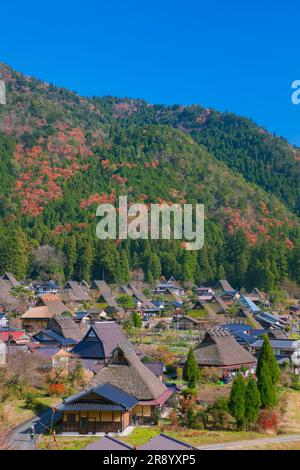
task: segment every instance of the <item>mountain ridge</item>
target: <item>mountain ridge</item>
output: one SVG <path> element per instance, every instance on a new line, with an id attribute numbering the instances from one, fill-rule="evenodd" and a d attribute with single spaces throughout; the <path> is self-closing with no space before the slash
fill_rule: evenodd
<path id="1" fill-rule="evenodd" d="M 149 105 L 142 100 L 121 99 L 112 97 L 92 98 L 81 97 L 75 93 L 23 75 L 7 66 L 1 66 L 7 89 L 7 105 L 0 110 L 2 148 L 9 147 L 2 162 L 2 179 L 8 189 L 2 192 L 0 207 L 4 224 L 19 222 L 26 234 L 37 244 L 48 242 L 60 246 L 56 236 L 63 234 L 67 236 L 84 230 L 91 235 L 94 229 L 96 204 L 102 202 L 114 202 L 119 194 L 128 194 L 130 199 L 150 202 L 203 202 L 206 206 L 208 220 L 215 226 L 221 225 L 229 235 L 235 236 L 240 229 L 245 235 L 247 243 L 251 246 L 271 241 L 284 245 L 287 250 L 293 250 L 298 243 L 299 231 L 299 220 L 296 214 L 297 202 L 297 192 L 289 194 L 288 206 L 284 206 L 281 181 L 274 183 L 276 197 L 270 187 L 266 192 L 266 183 L 257 186 L 255 177 L 250 183 L 236 168 L 238 160 L 243 156 L 238 150 L 235 162 L 230 162 L 231 148 L 222 161 L 220 148 L 226 140 L 227 126 L 218 134 L 213 125 L 205 136 L 199 136 L 199 129 L 205 129 L 211 119 L 216 120 L 216 112 L 195 105 L 191 107 Z M 243 137 L 243 142 L 253 138 L 250 132 Z M 293 165 L 287 175 L 293 182 Z M 238 136 L 233 134 L 231 141 L 233 148 Z M 128 254 L 131 267 L 134 249 Z M 247 148 L 247 166 L 252 162 Z M 280 139 L 280 145 L 291 147 Z M 275 153 L 275 164 L 279 158 Z"/>

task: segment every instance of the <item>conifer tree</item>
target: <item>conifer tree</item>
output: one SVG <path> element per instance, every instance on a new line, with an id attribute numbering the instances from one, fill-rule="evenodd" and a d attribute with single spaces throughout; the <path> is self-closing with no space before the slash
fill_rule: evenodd
<path id="1" fill-rule="evenodd" d="M 276 396 L 276 385 L 278 381 L 280 373 L 279 367 L 278 367 L 274 353 L 271 346 L 270 341 L 267 335 L 265 335 L 264 340 L 261 351 L 259 356 L 256 370 L 257 380 L 258 389 L 260 394 L 261 403 L 264 408 L 271 408 L 275 406 L 277 401 Z"/>
<path id="2" fill-rule="evenodd" d="M 247 384 L 245 395 L 245 417 L 248 424 L 256 422 L 259 414 L 260 404 L 261 406 L 260 394 L 256 382 L 250 374 Z"/>
<path id="3" fill-rule="evenodd" d="M 244 425 L 245 419 L 245 407 L 246 387 L 245 382 L 241 374 L 239 372 L 233 383 L 232 387 L 228 406 L 229 408 L 230 414 L 234 417 L 236 421 L 237 429 L 242 429 Z"/>
<path id="4" fill-rule="evenodd" d="M 280 370 L 278 365 L 268 337 L 267 335 L 264 335 L 264 339 L 261 351 L 260 352 L 257 364 L 256 373 L 258 380 L 262 372 L 261 371 L 262 367 L 265 365 L 270 374 L 271 381 L 275 385 L 278 381 L 280 374 Z"/>
<path id="5" fill-rule="evenodd" d="M 199 381 L 200 376 L 200 372 L 198 364 L 195 357 L 194 352 L 192 348 L 190 348 L 188 354 L 186 362 L 184 366 L 183 373 L 183 379 L 187 381 L 189 385 L 190 388 L 195 388 L 196 383 Z"/>

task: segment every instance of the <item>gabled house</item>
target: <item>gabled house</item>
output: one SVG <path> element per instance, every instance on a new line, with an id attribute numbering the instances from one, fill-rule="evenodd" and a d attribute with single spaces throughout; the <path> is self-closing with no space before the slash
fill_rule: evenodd
<path id="1" fill-rule="evenodd" d="M 256 359 L 237 342 L 227 329 L 218 327 L 206 332 L 204 338 L 194 351 L 195 357 L 199 367 L 217 367 L 222 375 L 233 372 L 237 372 L 243 365 L 253 371 L 256 365 Z"/>
<path id="2" fill-rule="evenodd" d="M 132 423 L 132 409 L 137 405 L 138 400 L 123 390 L 109 383 L 103 383 L 83 391 L 66 399 L 57 407 L 58 411 L 62 412 L 62 433 L 74 432 L 85 435 L 89 433 L 95 434 L 98 433 L 121 433 Z"/>
<path id="3" fill-rule="evenodd" d="M 59 288 L 60 289 L 58 284 L 51 280 L 40 284 L 36 284 L 35 288 L 37 295 L 42 296 L 40 295 L 49 294 L 56 294 L 59 292 Z"/>
<path id="4" fill-rule="evenodd" d="M 73 347 L 81 340 L 83 336 L 83 332 L 79 328 L 75 321 L 68 317 L 60 316 L 58 317 L 54 317 L 49 320 L 47 328 L 41 331 L 34 335 L 33 334 L 33 338 L 40 343 L 52 347 L 63 347 L 67 349 L 71 349 Z"/>
<path id="5" fill-rule="evenodd" d="M 5 272 L 1 278 L 1 281 L 4 286 L 5 284 L 8 289 L 20 287 L 21 284 L 17 281 L 13 274 L 9 272 Z"/>
<path id="6" fill-rule="evenodd" d="M 219 282 L 223 291 L 223 293 L 235 295 L 237 293 L 236 291 L 230 284 L 227 280 L 219 280 Z"/>
<path id="7" fill-rule="evenodd" d="M 252 300 L 250 297 L 246 296 L 241 296 L 241 301 L 252 314 L 256 314 L 260 312 L 261 310 Z"/>
<path id="8" fill-rule="evenodd" d="M 87 302 L 91 301 L 91 298 L 89 294 L 84 287 L 77 282 L 75 281 L 68 281 L 60 292 L 60 294 L 63 300 L 68 303 L 78 303 Z"/>
<path id="9" fill-rule="evenodd" d="M 280 365 L 285 362 L 291 365 L 295 374 L 300 374 L 300 340 L 286 339 L 274 339 L 270 338 L 270 343 L 274 353 L 277 361 Z M 260 337 L 256 342 L 252 344 L 252 348 L 255 355 L 258 355 L 262 347 L 264 339 Z"/>
<path id="10" fill-rule="evenodd" d="M 58 316 L 66 312 L 70 312 L 70 311 L 67 306 L 63 303 L 59 295 L 54 294 L 50 293 L 52 294 L 45 294 L 41 296 L 39 296 L 36 302 L 35 307 L 38 307 L 43 306 L 47 307 L 50 312 L 54 314 L 52 315 Z"/>
<path id="11" fill-rule="evenodd" d="M 197 330 L 201 329 L 201 325 L 203 325 L 203 323 L 198 319 L 190 317 L 186 315 L 184 315 L 177 318 L 177 328 L 180 330 Z"/>
<path id="12" fill-rule="evenodd" d="M 7 285 L 5 281 L 0 280 L 0 303 L 3 305 L 11 304 L 15 303 L 15 299 L 12 294 L 11 295 L 10 289 Z"/>
<path id="13" fill-rule="evenodd" d="M 92 284 L 92 289 L 97 291 L 97 295 L 99 296 L 99 302 L 103 302 L 107 304 L 108 306 L 113 308 L 117 311 L 122 310 L 117 303 L 113 295 L 111 290 L 104 280 L 94 280 Z"/>
<path id="14" fill-rule="evenodd" d="M 47 306 L 39 306 L 30 308 L 21 316 L 22 326 L 27 332 L 32 333 L 38 331 L 47 327 L 49 321 L 55 314 L 49 310 Z"/>
<path id="15" fill-rule="evenodd" d="M 147 299 L 143 292 L 142 292 L 136 287 L 135 283 L 131 282 L 129 286 L 132 292 L 133 297 L 137 300 L 137 309 L 143 313 L 148 315 L 155 314 L 159 313 L 160 309 L 153 304 L 149 299 Z"/>
<path id="16" fill-rule="evenodd" d="M 69 360 L 71 359 L 72 355 L 63 348 L 53 348 L 44 347 L 40 348 L 32 348 L 32 354 L 38 357 L 43 359 L 45 369 L 53 369 L 62 366 L 67 368 Z"/>
<path id="17" fill-rule="evenodd" d="M 69 310 L 64 304 L 58 295 L 52 294 L 46 294 L 38 297 L 37 301 L 34 306 L 29 308 L 21 317 L 22 322 L 22 326 L 25 330 L 29 332 L 33 332 L 41 330 L 47 327 L 49 322 L 52 317 L 59 316 L 65 312 L 69 312 Z"/>
<path id="18" fill-rule="evenodd" d="M 263 327 L 270 328 L 276 328 L 284 329 L 287 325 L 287 320 L 282 318 L 282 317 L 272 314 L 268 312 L 262 312 L 255 316 L 257 322 L 259 322 Z"/>
<path id="19" fill-rule="evenodd" d="M 173 390 L 167 388 L 141 361 L 133 348 L 127 341 L 119 344 L 113 352 L 111 358 L 107 362 L 95 376 L 93 382 L 95 386 L 107 383 L 119 388 L 136 399 L 137 403 L 132 411 L 134 423 L 146 424 L 153 423 L 154 419 L 155 413 L 163 414 L 171 404 L 170 398 L 173 394 Z"/>
<path id="20" fill-rule="evenodd" d="M 98 321 L 92 324 L 91 324 L 87 332 L 80 341 L 71 351 L 76 356 L 81 359 L 83 366 L 94 373 L 98 372 L 109 359 L 112 355 L 112 353 L 119 343 L 128 341 L 127 340 L 120 327 L 116 322 L 110 321 Z M 138 352 L 139 356 L 141 357 L 142 353 Z"/>

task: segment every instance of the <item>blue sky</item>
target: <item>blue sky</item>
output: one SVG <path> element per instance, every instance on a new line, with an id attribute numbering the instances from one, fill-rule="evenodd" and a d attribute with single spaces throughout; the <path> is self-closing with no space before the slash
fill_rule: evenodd
<path id="1" fill-rule="evenodd" d="M 0 47 L 0 60 L 9 64 L 19 71 L 74 90 L 84 95 L 112 95 L 142 98 L 152 103 L 179 104 L 189 104 L 196 103 L 223 111 L 227 110 L 250 117 L 273 132 L 286 137 L 291 142 L 300 145 L 300 107 L 291 103 L 291 83 L 300 78 L 299 24 L 300 6 L 296 0 L 217 0 L 213 1 L 193 0 L 86 0 L 82 2 L 53 0 L 49 2 L 15 0 L 1 4 Z"/>

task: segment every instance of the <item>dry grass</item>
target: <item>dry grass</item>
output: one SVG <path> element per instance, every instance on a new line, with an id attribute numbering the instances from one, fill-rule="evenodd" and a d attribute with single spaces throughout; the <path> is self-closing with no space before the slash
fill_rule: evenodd
<path id="1" fill-rule="evenodd" d="M 282 433 L 289 434 L 293 434 L 295 433 L 300 434 L 300 391 L 287 390 L 282 393 L 280 399 L 279 407 L 280 419 L 280 429 Z"/>

